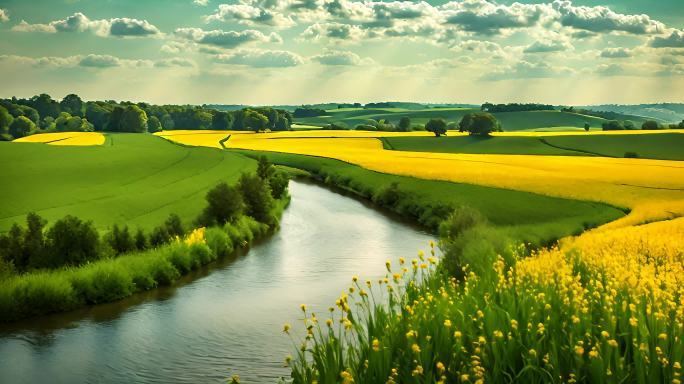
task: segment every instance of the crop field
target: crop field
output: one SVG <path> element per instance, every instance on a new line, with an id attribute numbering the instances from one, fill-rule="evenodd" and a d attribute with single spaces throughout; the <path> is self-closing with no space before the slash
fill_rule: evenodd
<path id="1" fill-rule="evenodd" d="M 0 160 L 14 165 L 3 172 L 0 198 L 11 203 L 2 205 L 0 209 L 0 231 L 6 231 L 14 222 L 23 222 L 26 214 L 33 211 L 52 222 L 69 214 L 93 221 L 98 229 L 103 230 L 116 223 L 148 229 L 161 223 L 171 212 L 192 221 L 204 207 L 206 191 L 222 180 L 234 183 L 241 173 L 257 169 L 254 160 L 232 153 L 208 148 L 185 147 L 173 144 L 152 135 L 128 134 L 109 134 L 108 145 L 59 147 L 37 143 L 0 142 Z M 54 137 L 45 138 L 35 134 L 30 139 L 52 141 Z"/>
<path id="2" fill-rule="evenodd" d="M 328 110 L 329 115 L 294 119 L 296 123 L 321 126 L 332 123 L 345 123 L 351 128 L 359 124 L 366 124 L 370 118 L 377 121 L 386 119 L 396 124 L 403 117 L 410 117 L 413 124 L 425 124 L 430 118 L 442 118 L 450 122 L 459 122 L 464 115 L 478 110 L 463 108 L 437 108 L 418 110 L 408 110 L 396 108 L 382 109 L 364 109 L 347 108 Z M 494 114 L 501 123 L 505 131 L 533 130 L 539 128 L 562 127 L 569 129 L 583 128 L 587 122 L 591 127 L 600 128 L 605 119 L 601 118 L 573 113 L 554 111 L 528 111 L 526 112 L 507 112 Z M 637 118 L 633 121 L 639 125 L 644 121 Z"/>
<path id="3" fill-rule="evenodd" d="M 100 145 L 105 144 L 105 135 L 98 132 L 60 132 L 58 133 L 48 133 L 28 136 L 15 140 L 15 142 L 22 143 L 41 143 L 53 145 L 83 146 Z"/>
<path id="4" fill-rule="evenodd" d="M 560 155 L 598 156 L 607 157 L 623 157 L 630 152 L 641 158 L 672 160 L 684 160 L 684 134 L 678 133 L 631 134 L 624 135 L 604 134 L 533 136 L 503 136 L 481 137 L 458 135 L 438 138 L 420 137 L 389 137 L 383 138 L 384 147 L 391 150 L 450 153 L 491 154 Z"/>
<path id="5" fill-rule="evenodd" d="M 351 132 L 346 136 L 333 137 L 328 131 L 321 131 L 321 136 L 315 137 L 287 133 L 279 135 L 261 134 L 246 134 L 232 135 L 225 145 L 231 148 L 302 154 L 337 159 L 375 171 L 424 179 L 451 181 L 532 192 L 553 196 L 607 203 L 632 210 L 627 217 L 613 222 L 609 226 L 619 226 L 632 225 L 684 215 L 684 164 L 677 161 L 641 159 L 629 159 L 581 156 L 554 156 L 479 154 L 462 154 L 392 151 L 385 150 L 380 140 L 373 138 L 353 137 L 360 132 Z M 218 134 L 213 135 L 184 133 L 165 137 L 189 145 L 217 146 Z"/>

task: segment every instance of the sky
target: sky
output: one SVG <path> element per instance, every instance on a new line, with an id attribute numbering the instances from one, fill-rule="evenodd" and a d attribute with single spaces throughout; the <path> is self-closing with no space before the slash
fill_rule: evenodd
<path id="1" fill-rule="evenodd" d="M 299 0 L 0 0 L 0 97 L 26 97 L 47 92 L 57 99 L 74 92 L 89 100 L 124 100 L 168 104 L 211 104 L 292 105 L 334 102 L 408 101 L 438 103 L 537 102 L 565 105 L 617 103 L 684 102 L 684 3 L 680 0 L 554 0 L 550 1 L 462 0 L 410 1 Z"/>

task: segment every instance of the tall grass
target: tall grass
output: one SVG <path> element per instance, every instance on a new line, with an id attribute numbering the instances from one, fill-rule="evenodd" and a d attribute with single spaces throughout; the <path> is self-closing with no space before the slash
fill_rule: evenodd
<path id="1" fill-rule="evenodd" d="M 680 382 L 681 365 L 684 354 L 681 297 L 662 302 L 646 295 L 636 295 L 623 285 L 581 262 L 576 253 L 545 250 L 524 260 L 539 259 L 539 263 L 516 261 L 509 266 L 500 257 L 477 274 L 467 268 L 461 280 L 444 275 L 435 258 L 422 255 L 393 269 L 389 265 L 386 279 L 365 285 L 354 278 L 348 292 L 340 297 L 328 316 L 318 318 L 303 307 L 306 336 L 293 357 L 288 357 L 295 383 L 397 383 L 456 383 L 513 382 L 536 383 L 556 382 L 629 383 Z M 285 332 L 290 333 L 290 325 L 285 325 Z M 551 254 L 558 258 L 554 263 Z"/>
<path id="2" fill-rule="evenodd" d="M 181 276 L 245 246 L 268 233 L 270 227 L 247 216 L 243 216 L 234 223 L 228 223 L 223 227 L 203 228 L 196 230 L 186 237 L 154 249 L 101 260 L 82 266 L 49 271 L 39 271 L 9 277 L 0 284 L 0 322 L 9 322 L 40 315 L 70 310 L 86 305 L 102 303 L 117 300 L 138 292 L 173 283 Z M 275 216 L 279 217 L 289 200 L 285 198 L 276 202 Z"/>

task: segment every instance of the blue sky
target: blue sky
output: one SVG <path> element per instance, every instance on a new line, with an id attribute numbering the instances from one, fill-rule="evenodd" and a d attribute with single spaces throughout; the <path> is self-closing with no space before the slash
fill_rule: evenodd
<path id="1" fill-rule="evenodd" d="M 294 104 L 336 101 L 373 101 L 396 100 L 427 102 L 545 102 L 559 104 L 624 103 L 672 101 L 684 102 L 684 10 L 681 0 L 608 0 L 496 1 L 492 0 L 414 1 L 294 0 L 243 0 L 237 1 L 185 0 L 0 0 L 0 70 L 3 75 L 0 97 L 25 97 L 46 91 L 58 99 L 73 91 L 88 99 L 132 100 L 159 103 Z"/>

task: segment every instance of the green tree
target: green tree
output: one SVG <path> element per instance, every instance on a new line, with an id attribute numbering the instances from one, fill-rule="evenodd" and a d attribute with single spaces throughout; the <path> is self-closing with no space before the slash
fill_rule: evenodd
<path id="1" fill-rule="evenodd" d="M 487 112 L 478 112 L 476 113 L 471 113 L 464 116 L 459 124 L 459 130 L 468 132 L 472 135 L 482 135 L 486 136 L 493 132 L 501 131 L 501 126 L 497 119 L 491 114 Z"/>
<path id="2" fill-rule="evenodd" d="M 9 128 L 9 134 L 16 138 L 20 138 L 25 136 L 29 134 L 36 129 L 36 125 L 31 120 L 24 116 L 20 116 L 15 118 Z"/>
<path id="3" fill-rule="evenodd" d="M 26 216 L 27 229 L 24 235 L 23 247 L 25 256 L 28 260 L 28 264 L 35 267 L 39 267 L 44 264 L 45 252 L 45 243 L 43 230 L 47 222 L 37 214 L 32 212 Z"/>
<path id="4" fill-rule="evenodd" d="M 224 182 L 217 185 L 207 193 L 206 198 L 208 204 L 205 208 L 199 221 L 201 225 L 208 226 L 217 224 L 222 225 L 228 222 L 233 222 L 239 218 L 245 207 L 241 193 L 238 189 L 230 186 Z"/>
<path id="5" fill-rule="evenodd" d="M 14 119 L 12 115 L 9 113 L 7 109 L 2 106 L 0 106 L 0 134 L 7 133 L 8 133 L 10 127 Z"/>
<path id="6" fill-rule="evenodd" d="M 269 179 L 269 185 L 271 190 L 271 194 L 273 198 L 278 199 L 282 198 L 286 194 L 288 187 L 289 183 L 289 179 L 288 175 L 284 172 L 280 171 L 276 171 Z"/>
<path id="7" fill-rule="evenodd" d="M 584 130 L 587 132 L 589 132 L 590 128 L 590 125 L 587 121 L 584 125 Z"/>
<path id="8" fill-rule="evenodd" d="M 612 120 L 602 123 L 602 129 L 605 131 L 623 130 L 625 129 L 621 121 L 616 120 Z"/>
<path id="9" fill-rule="evenodd" d="M 262 114 L 258 112 L 251 110 L 246 110 L 244 113 L 243 120 L 244 128 L 247 130 L 251 130 L 257 132 L 263 131 L 267 128 L 268 122 L 268 118 Z"/>
<path id="10" fill-rule="evenodd" d="M 446 135 L 447 128 L 447 124 L 445 120 L 441 118 L 432 118 L 427 122 L 425 126 L 425 130 L 434 133 L 438 137 L 442 135 Z"/>
<path id="11" fill-rule="evenodd" d="M 47 94 L 41 94 L 31 98 L 30 101 L 31 106 L 37 110 L 38 114 L 42 117 L 50 116 L 56 118 L 59 114 L 61 110 L 60 105 Z"/>
<path id="12" fill-rule="evenodd" d="M 405 132 L 407 132 L 411 130 L 411 119 L 407 116 L 405 116 L 401 118 L 398 125 L 400 131 Z"/>
<path id="13" fill-rule="evenodd" d="M 100 258 L 100 241 L 98 233 L 91 222 L 86 222 L 69 215 L 59 220 L 46 232 L 46 249 L 49 256 L 46 261 L 46 267 L 59 267 L 65 265 L 81 265 L 87 262 Z"/>
<path id="14" fill-rule="evenodd" d="M 660 129 L 660 127 L 659 123 L 653 120 L 647 120 L 649 121 L 645 121 L 642 125 L 642 130 L 656 130 Z"/>
<path id="15" fill-rule="evenodd" d="M 103 131 L 107 129 L 107 125 L 109 121 L 112 110 L 107 104 L 94 102 L 87 102 L 85 110 L 85 116 L 93 125 L 95 131 Z"/>
<path id="16" fill-rule="evenodd" d="M 261 155 L 258 160 L 257 174 L 260 178 L 264 180 L 268 179 L 272 176 L 275 171 L 275 169 L 266 156 Z"/>
<path id="17" fill-rule="evenodd" d="M 148 124 L 148 132 L 152 133 L 161 131 L 162 129 L 162 125 L 160 121 L 157 117 L 153 115 L 153 116 L 149 117 Z"/>
<path id="18" fill-rule="evenodd" d="M 237 187 L 241 194 L 245 203 L 245 213 L 260 222 L 272 225 L 275 220 L 272 214 L 272 210 L 274 206 L 274 202 L 268 182 L 257 175 L 251 175 L 243 173 L 238 183 Z"/>
<path id="19" fill-rule="evenodd" d="M 167 113 L 162 116 L 161 121 L 162 129 L 165 130 L 171 130 L 175 129 L 175 122 L 171 116 L 171 115 Z"/>
<path id="20" fill-rule="evenodd" d="M 77 95 L 73 94 L 68 94 L 70 95 L 65 96 L 60 103 L 61 110 L 64 112 L 67 112 L 73 116 L 83 117 L 84 104 L 81 98 Z"/>
<path id="21" fill-rule="evenodd" d="M 629 120 L 625 120 L 623 123 L 624 128 L 627 130 L 633 130 L 637 129 L 633 121 Z"/>
<path id="22" fill-rule="evenodd" d="M 124 110 L 121 119 L 118 132 L 129 132 L 140 133 L 147 132 L 148 124 L 148 118 L 144 110 L 136 105 L 128 105 Z"/>
<path id="23" fill-rule="evenodd" d="M 213 115 L 212 122 L 212 129 L 217 130 L 229 130 L 232 128 L 233 120 L 232 114 L 222 111 L 218 111 Z"/>

